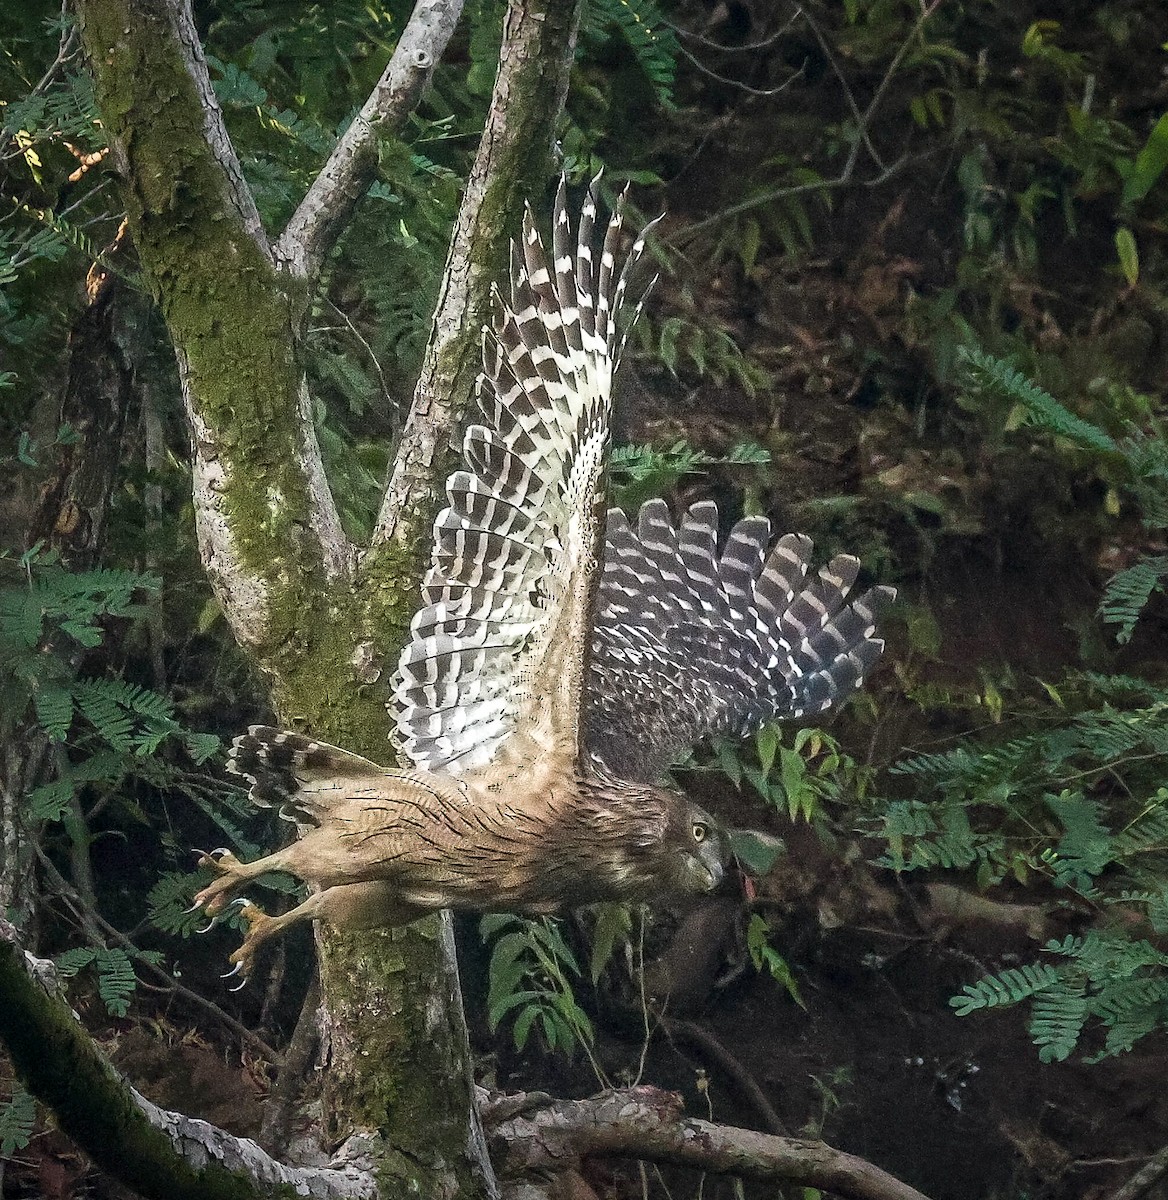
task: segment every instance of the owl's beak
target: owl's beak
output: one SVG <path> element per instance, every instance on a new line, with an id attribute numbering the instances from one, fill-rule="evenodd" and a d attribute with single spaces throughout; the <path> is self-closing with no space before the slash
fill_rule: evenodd
<path id="1" fill-rule="evenodd" d="M 722 881 L 724 876 L 724 868 L 721 862 L 716 859 L 712 861 L 702 860 L 700 864 L 704 867 L 709 878 L 709 882 L 705 890 L 712 891 L 716 889 Z"/>

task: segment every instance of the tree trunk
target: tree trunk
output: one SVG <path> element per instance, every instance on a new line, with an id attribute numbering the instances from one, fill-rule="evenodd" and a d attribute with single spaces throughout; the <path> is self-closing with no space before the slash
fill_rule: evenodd
<path id="1" fill-rule="evenodd" d="M 409 457 L 408 483 L 387 508 L 396 533 L 361 560 L 343 534 L 324 475 L 298 355 L 297 335 L 306 284 L 278 268 L 223 125 L 188 9 L 182 0 L 80 0 L 81 27 L 139 255 L 173 340 L 191 429 L 195 504 L 202 557 L 235 636 L 268 678 L 281 720 L 383 762 L 389 757 L 385 687 L 415 608 L 434 509 L 446 471 L 449 434 L 470 400 L 489 280 L 503 269 L 507 233 L 526 189 L 547 176 L 552 129 L 566 89 L 578 7 L 549 0 L 517 0 L 509 7 L 495 98 L 459 223 L 428 360 L 425 394 L 409 424 L 428 448 Z M 321 933 L 329 1140 L 376 1131 L 394 1148 L 381 1158 L 382 1173 L 421 1195 L 476 1192 L 493 1185 L 472 1093 L 469 1061 L 449 917 L 435 917 L 401 930 L 357 934 Z M 283 262 L 307 261 L 282 242 Z"/>

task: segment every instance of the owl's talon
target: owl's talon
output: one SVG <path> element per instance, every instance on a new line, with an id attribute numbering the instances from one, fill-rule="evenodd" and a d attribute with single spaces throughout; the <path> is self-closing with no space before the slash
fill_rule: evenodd
<path id="1" fill-rule="evenodd" d="M 243 883 L 239 876 L 242 864 L 228 848 L 221 847 L 209 852 L 198 850 L 198 866 L 211 868 L 219 876 L 194 896 L 194 908 L 201 908 L 211 917 L 218 915 L 224 908 L 231 893 Z"/>
<path id="2" fill-rule="evenodd" d="M 228 978 L 238 973 L 244 975 L 240 987 L 244 986 L 251 973 L 257 949 L 268 936 L 275 931 L 276 921 L 250 900 L 242 898 L 232 903 L 240 909 L 239 914 L 248 926 L 242 945 L 230 956 L 230 961 L 236 965 L 224 978 Z"/>
<path id="3" fill-rule="evenodd" d="M 242 962 L 236 962 L 236 964 L 227 972 L 220 975 L 220 979 L 228 979 L 233 977 L 241 972 L 243 966 Z"/>

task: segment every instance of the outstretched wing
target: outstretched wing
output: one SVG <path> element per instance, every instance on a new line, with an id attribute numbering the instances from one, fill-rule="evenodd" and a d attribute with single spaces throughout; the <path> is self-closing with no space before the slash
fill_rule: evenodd
<path id="1" fill-rule="evenodd" d="M 609 512 L 602 582 L 596 612 L 586 709 L 586 747 L 612 771 L 631 779 L 652 781 L 696 741 L 706 735 L 748 735 L 772 718 L 797 718 L 822 712 L 859 685 L 884 648 L 874 629 L 879 610 L 895 596 L 894 588 L 875 587 L 849 603 L 845 600 L 858 574 L 858 559 L 840 554 L 808 580 L 811 540 L 803 535 L 785 534 L 770 548 L 770 523 L 760 516 L 739 521 L 719 555 L 717 507 L 709 501 L 692 505 L 676 529 L 664 503 L 658 500 L 643 505 L 635 531 L 620 510 Z"/>
<path id="2" fill-rule="evenodd" d="M 595 188 L 589 193 L 573 240 L 562 182 L 555 205 L 553 255 L 550 265 L 530 213 L 525 214 L 522 247 L 512 246 L 511 301 L 501 302 L 493 329 L 486 331 L 478 398 L 485 420 L 466 429 L 463 446 L 467 468 L 447 480 L 448 505 L 435 521 L 431 566 L 423 586 L 424 606 L 412 621 L 412 639 L 402 653 L 393 703 L 401 746 L 418 767 L 459 774 L 522 754 L 535 742 L 542 751 L 560 751 L 574 760 L 579 750 L 582 696 L 604 523 L 604 471 L 610 436 L 611 381 L 623 344 L 615 327 L 630 268 L 642 252 L 639 238 L 617 273 L 622 223 L 619 205 L 609 224 L 598 268 L 593 265 L 592 239 L 596 213 Z"/>

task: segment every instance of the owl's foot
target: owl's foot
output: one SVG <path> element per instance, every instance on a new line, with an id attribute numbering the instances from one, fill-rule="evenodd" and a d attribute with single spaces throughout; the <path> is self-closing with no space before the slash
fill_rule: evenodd
<path id="1" fill-rule="evenodd" d="M 233 902 L 239 907 L 239 914 L 247 925 L 247 930 L 242 945 L 228 958 L 235 966 L 224 978 L 238 975 L 242 977 L 235 991 L 243 987 L 251 973 L 254 966 L 255 955 L 260 945 L 278 929 L 277 919 L 271 917 L 252 901 L 244 899 Z"/>
<path id="2" fill-rule="evenodd" d="M 219 873 L 219 877 L 195 895 L 193 909 L 202 909 L 208 917 L 213 918 L 223 911 L 229 902 L 233 893 L 247 881 L 243 873 L 243 864 L 227 849 L 221 848 L 210 852 L 198 851 L 198 867 L 208 866 Z"/>

